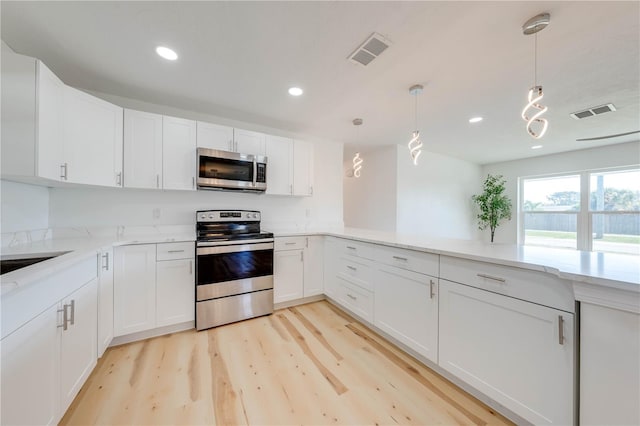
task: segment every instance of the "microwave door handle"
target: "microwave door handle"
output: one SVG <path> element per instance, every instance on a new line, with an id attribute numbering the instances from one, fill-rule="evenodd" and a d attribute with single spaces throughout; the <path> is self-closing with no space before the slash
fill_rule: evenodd
<path id="1" fill-rule="evenodd" d="M 256 187 L 257 183 L 257 161 L 254 157 L 253 164 L 253 187 Z"/>

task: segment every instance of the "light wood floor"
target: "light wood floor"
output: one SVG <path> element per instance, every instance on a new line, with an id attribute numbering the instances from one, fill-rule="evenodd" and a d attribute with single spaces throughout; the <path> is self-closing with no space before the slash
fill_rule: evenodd
<path id="1" fill-rule="evenodd" d="M 155 338 L 108 349 L 62 420 L 60 424 L 145 424 L 289 425 L 300 424 L 376 425 L 381 424 L 511 424 L 508 420 L 459 389 L 326 301 L 276 311 L 272 316 L 258 318 L 201 332 L 193 330 Z"/>

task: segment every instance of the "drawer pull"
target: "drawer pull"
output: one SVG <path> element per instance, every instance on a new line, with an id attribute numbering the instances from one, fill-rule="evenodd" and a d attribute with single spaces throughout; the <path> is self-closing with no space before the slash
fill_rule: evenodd
<path id="1" fill-rule="evenodd" d="M 63 329 L 65 332 L 68 328 L 68 324 L 67 326 L 68 320 L 67 307 L 71 305 L 65 304 L 64 304 L 62 309 L 57 310 L 57 312 L 62 312 L 63 314 L 63 322 L 61 325 L 57 325 L 57 328 L 63 328 Z"/>
<path id="2" fill-rule="evenodd" d="M 393 256 L 393 258 L 397 260 L 408 261 L 408 259 L 404 257 L 397 256 Z"/>
<path id="3" fill-rule="evenodd" d="M 430 280 L 430 299 L 433 299 L 434 295 L 434 284 L 435 284 L 433 280 Z"/>
<path id="4" fill-rule="evenodd" d="M 285 245 L 294 245 L 297 243 L 295 242 L 285 242 Z"/>
<path id="5" fill-rule="evenodd" d="M 181 253 L 185 251 L 184 249 L 182 250 L 168 250 L 168 253 Z"/>
<path id="6" fill-rule="evenodd" d="M 353 300 L 357 300 L 357 297 L 354 296 L 350 294 L 347 294 L 347 296 Z"/>
<path id="7" fill-rule="evenodd" d="M 356 247 L 350 246 L 346 246 L 347 248 L 352 250 L 356 250 Z"/>
<path id="8" fill-rule="evenodd" d="M 477 274 L 477 276 L 483 278 L 499 282 L 504 283 L 507 281 L 503 278 L 492 276 L 484 274 Z"/>
<path id="9" fill-rule="evenodd" d="M 349 265 L 347 265 L 347 268 L 351 270 L 356 271 L 357 269 L 356 267 Z"/>
<path id="10" fill-rule="evenodd" d="M 564 344 L 564 321 L 563 316 L 559 315 L 558 320 L 558 324 L 559 330 L 558 328 L 559 334 L 559 344 L 562 345 Z"/>

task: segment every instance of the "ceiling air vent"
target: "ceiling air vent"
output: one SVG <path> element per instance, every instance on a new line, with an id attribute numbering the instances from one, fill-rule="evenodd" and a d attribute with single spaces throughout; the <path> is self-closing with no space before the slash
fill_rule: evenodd
<path id="1" fill-rule="evenodd" d="M 603 105 L 576 112 L 570 114 L 571 117 L 575 119 L 582 119 L 593 116 L 598 115 L 609 112 L 616 111 L 616 109 L 614 105 L 610 103 L 610 104 Z"/>
<path id="2" fill-rule="evenodd" d="M 350 55 L 348 59 L 353 62 L 366 66 L 376 58 L 390 46 L 391 42 L 381 35 L 375 32 L 370 36 Z"/>

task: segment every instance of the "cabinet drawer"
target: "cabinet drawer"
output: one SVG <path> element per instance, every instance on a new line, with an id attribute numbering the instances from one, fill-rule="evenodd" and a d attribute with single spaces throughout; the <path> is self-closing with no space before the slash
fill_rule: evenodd
<path id="1" fill-rule="evenodd" d="M 344 256 L 339 259 L 337 274 L 343 279 L 373 291 L 374 289 L 374 280 L 375 276 L 371 261 L 353 256 Z"/>
<path id="2" fill-rule="evenodd" d="M 157 244 L 157 251 L 156 255 L 157 261 L 175 260 L 182 259 L 186 259 L 193 258 L 195 254 L 194 242 L 178 242 L 176 243 L 163 243 Z"/>
<path id="3" fill-rule="evenodd" d="M 448 280 L 516 298 L 573 313 L 575 309 L 575 300 L 571 283 L 546 273 L 476 261 L 445 256 L 441 256 L 440 263 L 440 277 Z"/>
<path id="4" fill-rule="evenodd" d="M 348 255 L 360 257 L 368 259 L 374 259 L 374 253 L 376 249 L 374 245 L 354 241 L 350 240 L 340 239 L 338 241 L 340 252 Z"/>
<path id="5" fill-rule="evenodd" d="M 345 307 L 365 320 L 371 323 L 373 322 L 374 296 L 373 292 L 367 290 L 346 281 L 340 277 L 338 277 L 338 299 Z"/>
<path id="6" fill-rule="evenodd" d="M 375 252 L 375 260 L 381 263 L 394 266 L 399 268 L 437 277 L 439 270 L 439 256 L 435 254 L 403 249 L 380 246 Z"/>
<path id="7" fill-rule="evenodd" d="M 306 240 L 304 236 L 297 236 L 295 237 L 280 237 L 275 239 L 274 244 L 274 250 L 276 251 L 291 250 L 295 250 L 304 249 Z"/>

